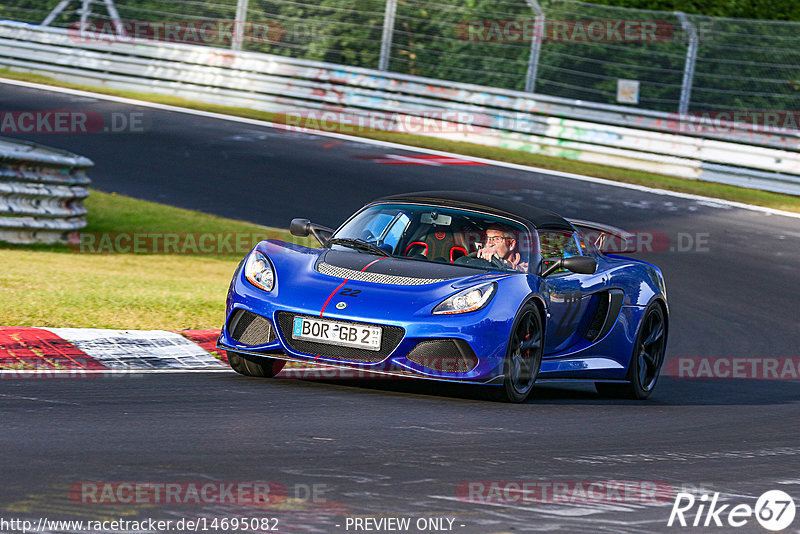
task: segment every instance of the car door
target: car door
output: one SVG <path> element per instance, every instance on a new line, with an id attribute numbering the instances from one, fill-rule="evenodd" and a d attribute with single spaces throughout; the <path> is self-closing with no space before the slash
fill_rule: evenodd
<path id="1" fill-rule="evenodd" d="M 578 341 L 590 318 L 587 317 L 591 294 L 602 289 L 604 285 L 604 278 L 597 274 L 589 275 L 572 273 L 562 269 L 551 274 L 544 280 L 549 296 L 550 314 L 547 321 L 545 335 L 545 355 L 563 351 Z M 560 258 L 582 254 L 574 232 L 561 230 L 539 230 L 540 249 L 545 267 Z"/>

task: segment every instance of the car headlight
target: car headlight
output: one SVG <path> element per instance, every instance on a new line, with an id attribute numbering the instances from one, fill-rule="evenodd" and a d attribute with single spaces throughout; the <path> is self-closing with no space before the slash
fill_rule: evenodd
<path id="1" fill-rule="evenodd" d="M 482 308 L 489 302 L 496 291 L 496 283 L 490 282 L 468 288 L 447 298 L 433 309 L 433 314 L 455 314 L 476 311 Z"/>
<path id="2" fill-rule="evenodd" d="M 275 276 L 270 260 L 262 253 L 256 250 L 247 257 L 244 269 L 244 273 L 247 280 L 255 286 L 266 291 L 271 291 L 274 286 Z"/>

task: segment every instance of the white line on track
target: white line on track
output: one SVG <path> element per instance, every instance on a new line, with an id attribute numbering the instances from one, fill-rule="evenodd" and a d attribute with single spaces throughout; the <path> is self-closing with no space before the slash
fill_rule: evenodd
<path id="1" fill-rule="evenodd" d="M 45 399 L 41 398 L 9 394 L 0 394 L 0 398 L 5 398 L 19 400 L 25 400 L 56 404 L 60 404 L 73 405 L 79 406 L 81 403 L 56 400 Z"/>
<path id="2" fill-rule="evenodd" d="M 702 202 L 712 207 L 733 207 L 768 214 L 800 219 L 800 214 L 781 210 L 709 197 L 625 183 L 599 178 L 482 158 L 366 138 L 333 132 L 304 129 L 304 133 L 407 151 L 459 158 L 505 168 L 554 176 L 673 197 Z M 293 127 L 271 122 L 145 101 L 73 89 L 8 79 L 0 77 L 0 83 L 54 92 L 99 99 L 132 105 L 217 119 L 277 129 L 294 131 Z"/>

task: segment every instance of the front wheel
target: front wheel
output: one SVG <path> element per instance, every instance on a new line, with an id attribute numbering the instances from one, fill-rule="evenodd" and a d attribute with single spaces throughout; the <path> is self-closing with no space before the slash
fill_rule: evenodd
<path id="1" fill-rule="evenodd" d="M 285 361 L 267 357 L 257 357 L 233 351 L 226 351 L 229 364 L 233 370 L 240 374 L 247 376 L 271 378 L 278 374 L 283 368 L 286 362 Z"/>
<path id="2" fill-rule="evenodd" d="M 636 339 L 627 377 L 628 383 L 623 384 L 605 383 L 595 383 L 596 390 L 602 395 L 642 400 L 647 398 L 652 392 L 658 379 L 666 348 L 667 321 L 663 309 L 659 303 L 653 302 L 646 308 Z"/>
<path id="3" fill-rule="evenodd" d="M 500 394 L 498 400 L 517 403 L 522 402 L 530 395 L 542 363 L 544 329 L 542 319 L 538 309 L 534 304 L 529 302 L 522 307 L 513 324 L 504 362 L 504 382 Z"/>

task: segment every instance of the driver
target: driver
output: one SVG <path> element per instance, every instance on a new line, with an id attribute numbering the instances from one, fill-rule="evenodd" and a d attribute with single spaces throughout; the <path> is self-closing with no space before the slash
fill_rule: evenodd
<path id="1" fill-rule="evenodd" d="M 499 263 L 504 267 L 523 272 L 527 272 L 529 263 L 521 261 L 522 257 L 517 248 L 518 242 L 512 230 L 500 224 L 492 224 L 486 229 L 485 244 L 477 253 L 477 257 L 494 263 Z"/>

